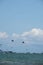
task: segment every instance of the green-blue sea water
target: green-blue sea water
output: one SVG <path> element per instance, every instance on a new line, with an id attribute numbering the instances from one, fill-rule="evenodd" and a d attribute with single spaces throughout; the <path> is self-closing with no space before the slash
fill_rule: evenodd
<path id="1" fill-rule="evenodd" d="M 37 54 L 39 53 L 17 53 L 5 52 L 0 52 L 0 65 L 43 65 L 43 53 Z"/>

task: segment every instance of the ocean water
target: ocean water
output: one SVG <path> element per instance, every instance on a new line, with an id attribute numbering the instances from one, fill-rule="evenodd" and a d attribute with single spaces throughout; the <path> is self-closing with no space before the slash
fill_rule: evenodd
<path id="1" fill-rule="evenodd" d="M 39 53 L 18 53 L 6 52 L 0 52 L 0 65 L 43 65 L 43 53 L 37 54 Z"/>

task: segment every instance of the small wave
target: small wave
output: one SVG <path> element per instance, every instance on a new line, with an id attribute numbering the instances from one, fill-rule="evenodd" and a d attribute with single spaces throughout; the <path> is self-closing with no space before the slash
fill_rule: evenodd
<path id="1" fill-rule="evenodd" d="M 6 61 L 2 61 L 1 63 L 0 61 L 0 65 L 43 65 L 43 63 L 37 63 L 25 62 L 18 62 Z"/>
<path id="2" fill-rule="evenodd" d="M 0 62 L 0 65 L 32 65 L 32 63 L 21 62 L 17 62 L 7 61 L 2 61 L 4 62 Z"/>

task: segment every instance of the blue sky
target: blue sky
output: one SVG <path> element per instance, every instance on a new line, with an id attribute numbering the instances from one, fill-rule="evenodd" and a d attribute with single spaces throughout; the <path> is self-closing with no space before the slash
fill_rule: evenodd
<path id="1" fill-rule="evenodd" d="M 43 1 L 41 0 L 0 0 L 0 44 L 2 44 L 2 47 L 0 47 L 2 50 L 7 50 L 5 49 L 14 51 L 19 52 L 27 52 L 25 51 L 34 52 L 43 52 L 42 48 L 43 50 Z M 13 44 L 11 41 L 11 39 L 14 39 L 15 41 Z M 25 43 L 24 45 L 21 43 L 24 39 Z M 29 50 L 26 50 L 27 49 Z"/>

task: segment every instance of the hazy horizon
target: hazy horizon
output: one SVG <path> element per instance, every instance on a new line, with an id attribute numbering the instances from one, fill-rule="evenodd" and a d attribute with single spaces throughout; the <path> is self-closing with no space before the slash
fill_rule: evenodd
<path id="1" fill-rule="evenodd" d="M 0 49 L 4 50 L 8 50 L 6 51 L 10 50 L 16 52 L 35 52 L 38 53 L 36 52 L 40 53 L 43 52 L 43 1 L 41 0 L 0 0 Z M 13 40 L 14 40 L 14 42 L 10 41 Z M 24 40 L 24 44 L 22 43 Z"/>

